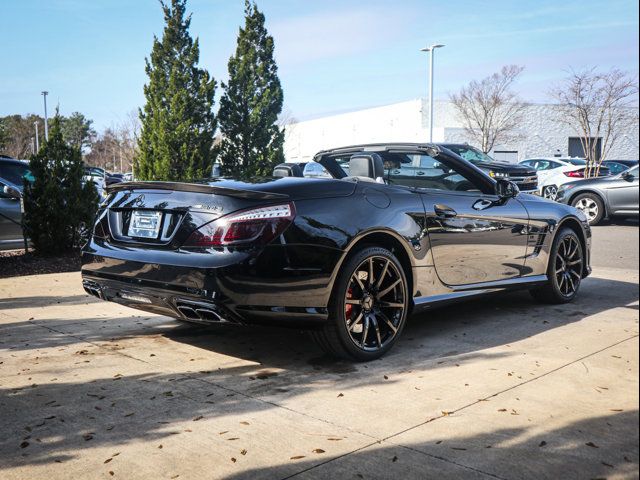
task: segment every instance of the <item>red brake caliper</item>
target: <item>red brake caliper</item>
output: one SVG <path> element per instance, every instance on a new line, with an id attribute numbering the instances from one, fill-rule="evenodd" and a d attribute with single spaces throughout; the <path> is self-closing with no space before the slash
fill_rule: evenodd
<path id="1" fill-rule="evenodd" d="M 350 321 L 352 312 L 353 306 L 352 304 L 346 304 L 345 309 L 345 316 L 348 321 Z M 353 293 L 352 288 L 349 288 L 347 294 L 346 298 L 351 300 Z"/>

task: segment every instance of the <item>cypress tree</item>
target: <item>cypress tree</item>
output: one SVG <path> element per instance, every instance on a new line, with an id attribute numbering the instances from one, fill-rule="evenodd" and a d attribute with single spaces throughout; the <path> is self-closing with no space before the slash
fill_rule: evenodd
<path id="1" fill-rule="evenodd" d="M 84 183 L 82 179 L 84 170 L 80 148 L 68 145 L 63 138 L 60 115 L 56 115 L 51 122 L 49 138 L 35 155 L 30 159 L 30 169 L 35 181 L 31 182 L 25 179 L 24 194 L 25 213 L 23 223 L 27 235 L 31 240 L 37 253 L 44 254 L 52 254 L 70 250 L 80 246 L 88 229 L 92 227 L 98 201 L 98 195 L 93 182 Z"/>
<path id="2" fill-rule="evenodd" d="M 220 147 L 220 158 L 225 173 L 239 176 L 270 175 L 275 165 L 284 161 L 283 149 L 284 133 L 276 124 L 277 118 L 283 107 L 283 93 L 277 73 L 277 66 L 274 59 L 274 41 L 265 28 L 265 17 L 258 9 L 255 3 L 245 0 L 245 26 L 239 30 L 236 52 L 228 62 L 229 81 L 222 86 L 225 90 L 220 102 L 218 119 L 223 137 Z"/>
<path id="3" fill-rule="evenodd" d="M 144 108 L 140 110 L 141 130 L 138 155 L 135 160 L 134 172 L 137 179 L 148 180 L 167 180 L 178 181 L 210 176 L 213 159 L 212 147 L 216 124 L 213 108 L 216 83 L 206 70 L 198 67 L 199 57 L 199 43 L 197 37 L 194 41 L 188 32 L 192 15 L 186 15 L 186 0 L 171 0 L 170 5 L 161 1 L 165 22 L 165 26 L 161 41 L 155 36 L 150 59 L 146 59 L 146 72 L 150 80 L 143 90 L 147 101 Z"/>

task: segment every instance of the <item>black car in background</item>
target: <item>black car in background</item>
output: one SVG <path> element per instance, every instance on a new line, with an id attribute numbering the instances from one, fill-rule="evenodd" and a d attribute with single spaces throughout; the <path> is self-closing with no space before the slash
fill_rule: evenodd
<path id="1" fill-rule="evenodd" d="M 470 162 L 493 178 L 498 179 L 502 179 L 514 182 L 522 192 L 538 194 L 538 178 L 536 169 L 519 164 L 512 164 L 505 162 L 498 162 L 491 157 L 480 150 L 467 144 L 441 143 L 440 146 L 449 150 L 466 160 Z"/>
<path id="2" fill-rule="evenodd" d="M 22 194 L 25 179 L 33 182 L 33 177 L 29 169 L 28 162 L 4 157 L 0 159 L 0 250 L 4 250 L 22 248 L 24 244 L 22 229 L 22 212 L 20 199 Z"/>
<path id="3" fill-rule="evenodd" d="M 520 193 L 513 182 L 493 178 L 449 150 L 430 144 L 384 144 L 356 146 L 319 152 L 314 159 L 331 177 L 304 178 L 298 164 L 278 165 L 275 177 L 250 180 L 212 179 L 198 183 L 136 182 L 113 184 L 99 210 L 92 238 L 82 252 L 82 275 L 85 291 L 102 299 L 192 322 L 209 323 L 266 323 L 308 327 L 320 346 L 333 355 L 359 360 L 370 360 L 384 355 L 398 339 L 411 312 L 483 294 L 525 288 L 542 301 L 560 303 L 574 300 L 582 279 L 589 274 L 590 229 L 583 214 L 571 207 Z M 393 172 L 403 165 L 419 165 L 424 175 L 411 179 Z M 348 161 L 348 175 L 340 165 Z"/>

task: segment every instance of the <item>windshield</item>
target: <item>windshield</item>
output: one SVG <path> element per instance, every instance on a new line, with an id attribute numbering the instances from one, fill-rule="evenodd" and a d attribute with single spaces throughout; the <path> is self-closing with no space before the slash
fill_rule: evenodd
<path id="1" fill-rule="evenodd" d="M 464 159 L 473 163 L 494 163 L 496 162 L 493 158 L 479 150 L 473 147 L 469 146 L 448 146 L 447 148 L 455 153 Z"/>
<path id="2" fill-rule="evenodd" d="M 11 183 L 20 189 L 23 189 L 23 178 L 30 182 L 34 182 L 34 178 L 26 163 L 12 163 L 0 163 L 0 178 L 1 178 Z"/>

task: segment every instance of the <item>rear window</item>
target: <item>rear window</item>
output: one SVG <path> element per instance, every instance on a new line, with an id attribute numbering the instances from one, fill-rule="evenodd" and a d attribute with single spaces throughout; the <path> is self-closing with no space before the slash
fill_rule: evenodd
<path id="1" fill-rule="evenodd" d="M 586 166 L 587 164 L 586 160 L 584 159 L 569 159 L 568 162 L 573 165 L 576 166 Z"/>

